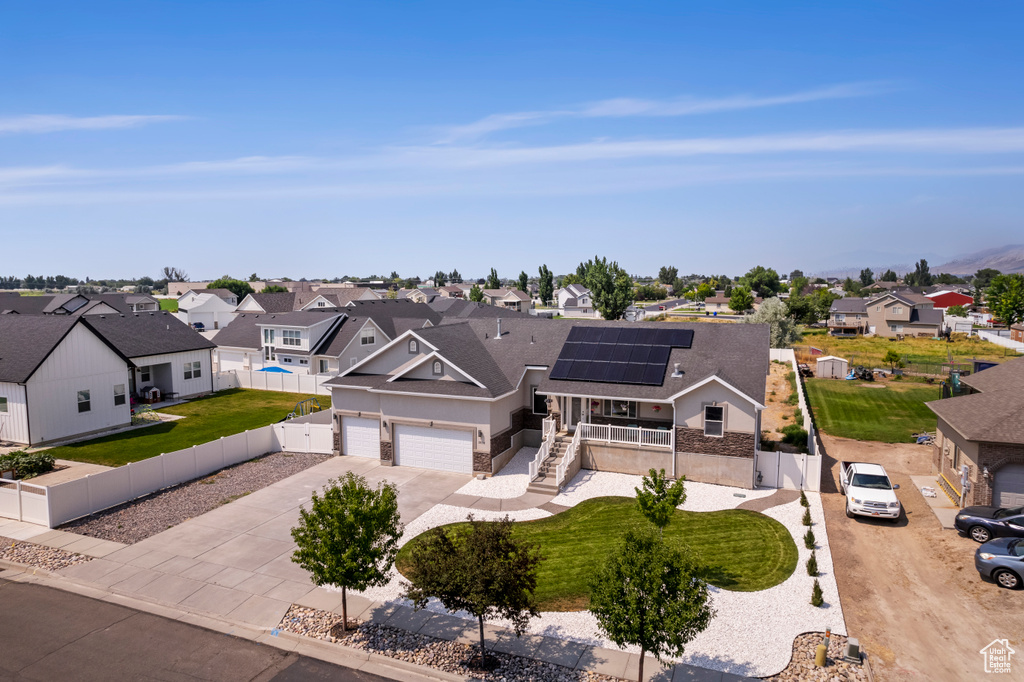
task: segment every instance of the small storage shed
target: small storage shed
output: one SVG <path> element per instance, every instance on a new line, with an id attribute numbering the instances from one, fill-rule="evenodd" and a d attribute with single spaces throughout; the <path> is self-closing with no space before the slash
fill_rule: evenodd
<path id="1" fill-rule="evenodd" d="M 816 371 L 816 377 L 821 378 L 833 378 L 844 379 L 848 372 L 848 360 L 833 356 L 825 356 L 817 358 Z"/>

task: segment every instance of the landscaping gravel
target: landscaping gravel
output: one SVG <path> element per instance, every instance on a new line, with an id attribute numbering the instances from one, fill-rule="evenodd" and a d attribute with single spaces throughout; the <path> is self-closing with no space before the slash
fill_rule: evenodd
<path id="1" fill-rule="evenodd" d="M 222 470 L 214 474 L 188 482 L 65 524 L 62 528 L 79 534 L 127 544 L 138 542 L 250 493 L 254 492 L 327 460 L 331 455 L 304 453 L 273 453 Z"/>
<path id="2" fill-rule="evenodd" d="M 5 560 L 24 565 L 51 571 L 55 571 L 89 561 L 93 558 L 55 548 L 0 537 L 0 560 Z"/>
<path id="3" fill-rule="evenodd" d="M 468 664 L 479 651 L 479 647 L 415 634 L 397 628 L 369 623 L 362 623 L 357 630 L 344 635 L 333 628 L 342 619 L 337 614 L 293 605 L 285 615 L 279 626 L 280 630 L 341 644 L 346 646 L 415 664 L 428 666 L 449 673 L 467 676 L 471 679 L 498 680 L 505 682 L 533 681 L 546 682 L 613 682 L 619 678 L 569 668 L 522 657 L 491 651 L 487 654 L 499 663 L 497 669 L 484 673 L 471 671 Z"/>
<path id="4" fill-rule="evenodd" d="M 455 492 L 462 494 L 501 499 L 510 499 L 520 497 L 526 493 L 529 482 L 529 465 L 538 452 L 538 448 L 525 447 L 520 449 L 499 473 L 483 480 L 472 480 Z"/>
<path id="5" fill-rule="evenodd" d="M 767 678 L 766 682 L 830 682 L 837 679 L 843 682 L 868 682 L 870 678 L 864 664 L 849 663 L 842 660 L 847 640 L 845 636 L 833 634 L 830 638 L 825 667 L 817 667 L 814 663 L 816 647 L 824 641 L 824 632 L 802 634 L 794 640 L 792 659 L 786 669 L 774 676 Z"/>
<path id="6" fill-rule="evenodd" d="M 837 636 L 847 634 L 839 601 L 819 493 L 807 492 L 817 545 L 816 555 L 825 605 L 820 608 L 809 605 L 814 578 L 806 574 L 805 563 L 810 554 L 802 542 L 806 527 L 802 525 L 803 508 L 798 500 L 768 509 L 763 513 L 779 521 L 791 532 L 798 549 L 798 561 L 795 571 L 786 581 L 770 589 L 754 592 L 733 592 L 712 587 L 712 600 L 717 613 L 710 626 L 687 646 L 685 655 L 677 662 L 748 676 L 775 675 L 790 663 L 792 652 L 791 643 L 799 634 L 830 627 Z M 596 646 L 619 648 L 600 634 L 595 617 L 587 611 L 575 612 L 543 612 L 529 623 L 527 633 L 561 638 Z M 641 477 L 607 472 L 582 471 L 555 499 L 556 503 L 571 507 L 584 500 L 609 495 L 634 497 Z M 693 511 L 711 511 L 734 508 L 745 501 L 766 497 L 774 493 L 774 489 L 748 490 L 687 481 L 687 500 L 682 508 Z M 401 544 L 432 527 L 464 520 L 471 509 L 438 504 L 407 525 Z M 402 578 L 393 570 L 388 585 L 363 592 L 364 596 L 377 601 L 410 604 L 402 598 Z M 471 510 L 475 518 L 491 520 L 507 516 L 516 521 L 532 520 L 550 515 L 539 508 L 515 512 L 494 512 Z M 425 608 L 437 612 L 446 612 L 441 603 L 432 600 Z M 508 623 L 496 619 L 492 625 L 508 627 Z M 473 620 L 468 613 L 454 613 L 458 617 Z M 639 653 L 636 647 L 625 647 L 626 652 Z M 747 497 L 734 497 L 735 492 Z"/>
<path id="7" fill-rule="evenodd" d="M 588 470 L 583 468 L 552 502 L 564 506 L 573 506 L 587 499 L 609 496 L 635 497 L 635 490 L 642 485 L 642 477 L 636 475 Z M 724 509 L 731 509 L 746 501 L 771 495 L 776 489 L 741 490 L 733 487 L 685 481 L 686 500 L 681 508 L 687 511 L 714 511 Z"/>

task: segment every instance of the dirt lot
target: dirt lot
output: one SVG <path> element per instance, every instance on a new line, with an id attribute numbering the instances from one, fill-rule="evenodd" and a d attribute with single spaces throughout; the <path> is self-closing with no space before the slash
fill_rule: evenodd
<path id="1" fill-rule="evenodd" d="M 788 403 L 791 392 L 790 384 L 786 378 L 788 372 L 792 371 L 789 365 L 773 362 L 770 366 L 770 373 L 767 380 L 765 402 L 767 409 L 762 412 L 762 430 L 767 432 L 762 436 L 768 440 L 781 441 L 784 435 L 778 430 L 787 425 L 795 423 L 794 418 L 796 406 Z"/>
<path id="2" fill-rule="evenodd" d="M 823 461 L 822 496 L 839 589 L 850 635 L 858 638 L 872 660 L 875 679 L 884 682 L 911 680 L 959 681 L 985 679 L 981 649 L 995 638 L 1007 638 L 1019 654 L 1013 662 L 1013 674 L 1000 678 L 1024 680 L 1024 591 L 1009 592 L 981 579 L 972 564 L 976 543 L 950 530 L 944 530 L 908 476 L 931 473 L 931 450 L 924 446 L 854 441 L 823 436 L 827 453 Z M 880 463 L 901 488 L 898 494 L 906 512 L 899 522 L 845 517 L 844 499 L 838 491 L 839 459 Z"/>

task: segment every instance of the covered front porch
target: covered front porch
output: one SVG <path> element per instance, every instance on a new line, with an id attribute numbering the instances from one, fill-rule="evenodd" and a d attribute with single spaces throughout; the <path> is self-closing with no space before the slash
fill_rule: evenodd
<path id="1" fill-rule="evenodd" d="M 639 401 L 582 396 L 550 396 L 552 403 L 552 412 L 560 416 L 559 432 L 573 434 L 579 429 L 581 440 L 674 449 L 674 405 L 669 402 Z"/>

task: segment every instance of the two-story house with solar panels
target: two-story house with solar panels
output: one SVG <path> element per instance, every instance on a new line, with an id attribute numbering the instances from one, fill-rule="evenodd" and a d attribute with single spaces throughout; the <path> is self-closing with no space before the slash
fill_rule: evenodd
<path id="1" fill-rule="evenodd" d="M 343 455 L 379 459 L 382 463 L 475 474 L 497 474 L 524 445 L 541 448 L 529 470 L 535 489 L 555 489 L 567 483 L 579 468 L 638 474 L 655 468 L 696 481 L 752 487 L 769 362 L 768 326 L 549 320 L 518 318 L 453 320 L 433 327 L 408 330 L 325 384 L 332 390 L 336 450 Z"/>

